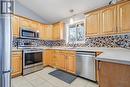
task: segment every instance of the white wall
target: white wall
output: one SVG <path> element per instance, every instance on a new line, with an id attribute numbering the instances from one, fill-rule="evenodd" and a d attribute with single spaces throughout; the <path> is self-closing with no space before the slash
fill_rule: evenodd
<path id="1" fill-rule="evenodd" d="M 31 10 L 25 7 L 17 1 L 15 1 L 15 9 L 14 7 L 15 11 L 15 14 L 29 18 L 33 20 L 39 21 L 39 22 L 48 24 L 48 22 L 49 21 L 45 20 L 39 16 Z"/>

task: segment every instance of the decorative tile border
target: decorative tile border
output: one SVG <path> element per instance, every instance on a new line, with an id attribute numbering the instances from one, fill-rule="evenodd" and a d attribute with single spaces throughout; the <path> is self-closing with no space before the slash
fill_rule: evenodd
<path id="1" fill-rule="evenodd" d="M 58 40 L 54 41 L 48 40 L 37 40 L 23 39 L 18 39 L 14 37 L 12 43 L 13 48 L 14 47 L 18 47 L 16 46 L 20 47 L 24 45 L 24 43 L 30 43 L 34 46 L 36 47 L 39 46 L 50 46 L 48 47 L 55 46 L 60 46 L 64 45 L 65 41 L 63 40 Z"/>
<path id="2" fill-rule="evenodd" d="M 124 34 L 120 35 L 115 35 L 111 36 L 97 37 L 90 37 L 92 38 L 87 37 L 85 43 L 86 46 L 89 47 L 118 47 L 129 48 L 130 46 L 130 34 Z"/>
<path id="3" fill-rule="evenodd" d="M 29 42 L 33 44 L 33 46 L 50 46 L 48 47 L 56 46 L 60 46 L 75 47 L 117 47 L 130 48 L 130 32 L 129 34 L 115 35 L 110 36 L 96 37 L 86 37 L 85 44 L 65 44 L 65 41 L 63 40 L 58 40 L 54 41 L 50 40 L 35 40 L 25 39 L 21 39 L 13 38 L 12 45 L 13 43 L 13 47 L 16 47 L 18 45 L 19 47 L 23 45 L 25 43 Z"/>

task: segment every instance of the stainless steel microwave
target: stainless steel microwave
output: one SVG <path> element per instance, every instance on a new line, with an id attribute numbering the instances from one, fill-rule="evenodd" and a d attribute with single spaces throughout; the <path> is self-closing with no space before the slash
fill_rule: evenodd
<path id="1" fill-rule="evenodd" d="M 34 31 L 29 29 L 21 28 L 20 31 L 20 36 L 21 38 L 34 39 L 39 39 L 39 32 Z"/>

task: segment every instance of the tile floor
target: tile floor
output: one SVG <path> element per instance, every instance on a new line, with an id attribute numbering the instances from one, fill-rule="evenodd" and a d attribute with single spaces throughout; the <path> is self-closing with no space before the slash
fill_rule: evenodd
<path id="1" fill-rule="evenodd" d="M 14 78 L 11 80 L 12 86 L 13 87 L 98 87 L 98 85 L 94 83 L 84 79 L 77 77 L 71 84 L 65 83 L 65 82 L 58 79 L 48 74 L 50 72 L 56 70 L 53 68 L 47 67 L 42 70 L 31 74 L 25 76 L 21 76 Z"/>

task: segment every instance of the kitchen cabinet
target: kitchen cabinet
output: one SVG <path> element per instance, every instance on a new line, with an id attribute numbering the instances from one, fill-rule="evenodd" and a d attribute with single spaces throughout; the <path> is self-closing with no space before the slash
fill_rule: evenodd
<path id="1" fill-rule="evenodd" d="M 43 53 L 43 62 L 44 66 L 48 66 L 47 65 L 51 66 L 55 66 L 55 59 L 54 54 L 54 50 L 45 50 Z"/>
<path id="2" fill-rule="evenodd" d="M 14 77 L 18 76 L 22 74 L 22 52 L 12 52 L 12 69 L 11 76 Z"/>
<path id="3" fill-rule="evenodd" d="M 76 53 L 74 52 L 72 53 L 68 53 L 67 55 L 66 66 L 66 70 L 71 73 L 75 74 L 76 72 Z"/>
<path id="4" fill-rule="evenodd" d="M 55 56 L 56 58 L 56 67 L 60 69 L 68 72 L 71 73 L 75 74 L 76 70 L 76 53 L 73 51 L 66 51 L 60 50 L 56 50 Z"/>
<path id="5" fill-rule="evenodd" d="M 22 28 L 23 27 L 31 29 L 29 28 L 31 28 L 31 24 L 32 24 L 31 20 L 25 19 L 27 18 L 20 17 L 20 27 Z"/>
<path id="6" fill-rule="evenodd" d="M 112 7 L 107 8 L 100 11 L 100 31 L 102 35 L 107 35 L 114 34 L 118 32 L 117 28 L 117 24 L 116 21 L 117 23 L 116 19 L 117 21 L 116 15 L 117 17 L 116 13 L 117 14 L 116 6 L 112 6 Z"/>
<path id="7" fill-rule="evenodd" d="M 53 40 L 59 40 L 63 39 L 63 36 L 64 24 L 63 22 L 59 22 L 54 24 L 53 25 L 52 36 Z"/>
<path id="8" fill-rule="evenodd" d="M 87 31 L 86 29 L 87 33 L 86 31 L 87 36 L 92 36 L 99 35 L 99 31 L 100 25 L 99 27 L 100 22 L 99 24 L 100 20 L 99 19 L 100 13 L 101 12 L 97 11 L 95 12 L 94 12 L 87 14 L 86 19 L 86 27 Z"/>
<path id="9" fill-rule="evenodd" d="M 75 51 L 70 51 L 56 50 L 45 50 L 44 53 L 44 58 L 43 56 L 44 60 L 44 65 L 47 66 L 47 65 L 60 69 L 68 72 L 74 74 L 76 73 L 76 55 Z"/>
<path id="10" fill-rule="evenodd" d="M 53 35 L 52 36 L 53 30 L 52 32 L 53 28 L 52 30 L 53 26 L 51 25 L 43 24 L 39 22 L 31 20 L 27 18 L 22 17 L 20 16 L 12 15 L 12 24 L 13 32 L 13 36 L 18 37 L 19 37 L 20 29 L 23 28 L 35 31 L 35 32 L 39 32 L 39 36 L 41 40 L 53 40 Z M 62 23 L 59 23 L 59 25 L 58 30 L 60 27 L 60 31 L 55 30 L 57 31 L 55 32 L 54 30 L 54 33 L 59 34 L 55 36 L 59 38 L 58 39 L 64 36 L 61 36 L 61 33 L 63 33 L 61 30 L 63 29 L 61 27 L 63 26 Z M 56 39 L 57 38 L 54 39 L 55 41 Z"/>
<path id="11" fill-rule="evenodd" d="M 20 30 L 19 21 L 19 17 L 17 16 L 12 15 L 12 24 L 13 36 L 15 37 L 19 37 L 19 28 Z"/>
<path id="12" fill-rule="evenodd" d="M 55 59 L 56 57 L 56 61 L 55 64 L 56 62 L 56 66 L 58 69 L 65 70 L 66 70 L 66 57 L 64 53 L 60 53 L 60 50 L 57 54 L 56 52 Z"/>
<path id="13" fill-rule="evenodd" d="M 33 31 L 38 32 L 39 28 L 38 30 L 39 26 L 38 28 L 39 23 L 35 21 L 31 21 L 30 23 L 30 27 Z"/>
<path id="14" fill-rule="evenodd" d="M 129 33 L 130 31 L 130 14 L 129 16 L 130 12 L 130 1 L 117 5 L 118 13 L 118 27 L 120 31 L 120 33 Z"/>
<path id="15" fill-rule="evenodd" d="M 120 34 L 129 33 L 130 31 L 130 14 L 129 16 L 130 12 L 130 1 L 126 1 L 128 0 L 124 1 L 123 1 L 114 5 L 111 5 L 103 7 L 93 11 L 87 13 L 86 16 L 86 35 L 89 36 L 100 36 L 107 35 Z"/>
<path id="16" fill-rule="evenodd" d="M 117 64 L 118 63 L 103 62 L 101 62 L 103 61 L 99 62 L 99 86 L 102 87 L 129 87 L 130 85 L 130 66 L 129 65 Z"/>
<path id="17" fill-rule="evenodd" d="M 44 29 L 43 24 L 39 23 L 37 25 L 37 32 L 39 32 L 39 38 L 42 40 L 44 40 L 44 34 L 42 33 L 44 33 L 43 29 L 43 27 Z"/>
<path id="18" fill-rule="evenodd" d="M 38 28 L 39 22 L 34 21 L 26 18 L 20 17 L 20 27 L 24 27 L 37 32 L 38 30 Z"/>
<path id="19" fill-rule="evenodd" d="M 52 40 L 52 25 L 45 25 L 44 23 L 43 28 L 43 40 Z"/>

